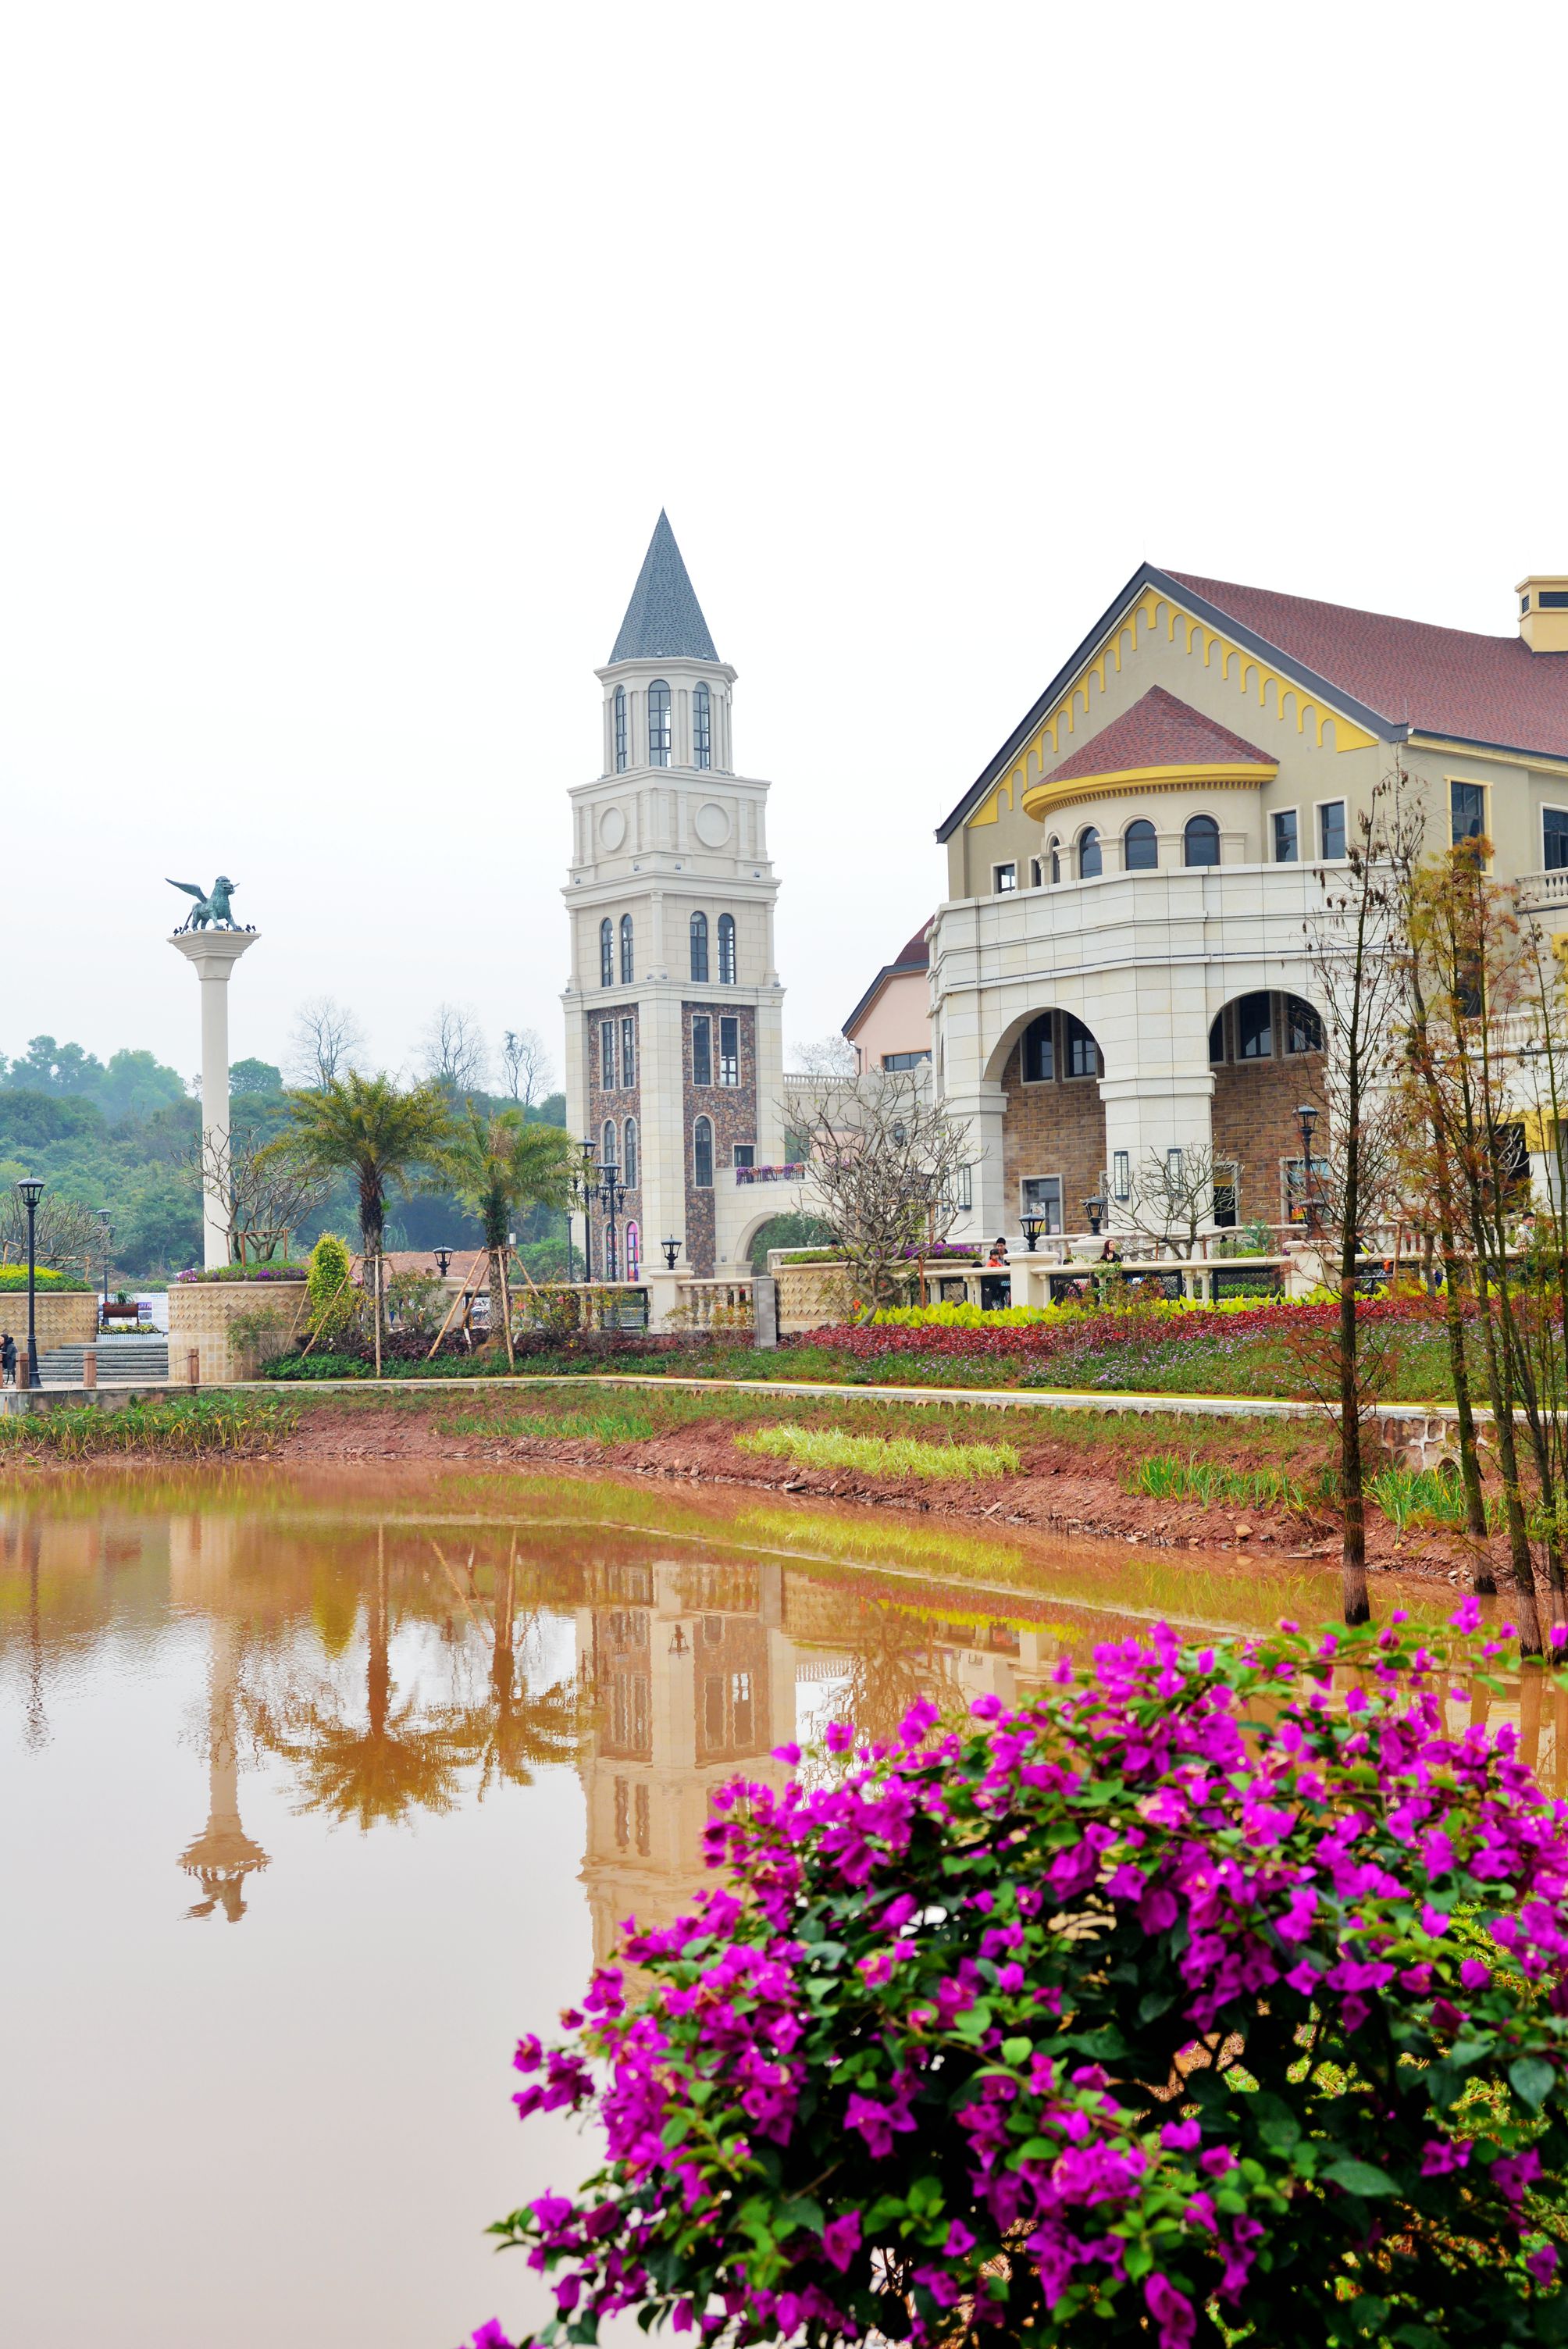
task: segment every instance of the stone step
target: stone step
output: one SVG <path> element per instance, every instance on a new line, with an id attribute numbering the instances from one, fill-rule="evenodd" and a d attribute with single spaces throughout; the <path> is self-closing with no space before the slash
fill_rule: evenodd
<path id="1" fill-rule="evenodd" d="M 169 1373 L 169 1350 L 167 1339 L 160 1337 L 113 1337 L 97 1341 L 98 1383 L 106 1385 L 167 1383 Z M 39 1358 L 39 1385 L 82 1385 L 84 1343 L 74 1343 L 47 1350 Z"/>

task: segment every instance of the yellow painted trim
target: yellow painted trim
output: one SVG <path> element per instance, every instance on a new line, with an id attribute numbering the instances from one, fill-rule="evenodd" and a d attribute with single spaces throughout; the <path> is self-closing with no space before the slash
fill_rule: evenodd
<path id="1" fill-rule="evenodd" d="M 1057 785 L 1046 781 L 1025 792 L 1021 802 L 1024 814 L 1038 820 L 1055 809 L 1081 800 L 1170 792 L 1188 787 L 1203 791 L 1260 788 L 1277 778 L 1278 764 L 1260 762 L 1246 771 L 1239 771 L 1234 765 L 1173 765 L 1109 771 L 1103 775 L 1083 775 Z"/>
<path id="2" fill-rule="evenodd" d="M 1078 730 L 1078 719 L 1090 719 L 1092 686 L 1106 695 L 1108 661 L 1118 675 L 1122 672 L 1124 640 L 1134 656 L 1140 648 L 1140 636 L 1160 636 L 1191 657 L 1201 654 L 1202 666 L 1232 686 L 1264 716 L 1286 725 L 1294 719 L 1294 732 L 1305 737 L 1310 726 L 1314 746 L 1322 750 L 1327 726 L 1335 727 L 1335 750 L 1340 752 L 1374 747 L 1377 738 L 1334 706 L 1316 698 L 1183 609 L 1169 596 L 1150 587 L 1119 618 L 1100 649 L 1088 659 L 1020 750 L 1011 773 L 992 790 L 966 823 L 966 827 L 997 821 L 1001 790 L 1007 788 L 1009 809 L 1016 804 L 1012 785 L 1023 782 L 1032 758 L 1042 771 L 1062 761 Z"/>
<path id="3" fill-rule="evenodd" d="M 1434 750 L 1480 762 L 1492 762 L 1539 770 L 1553 770 L 1568 776 L 1568 758 L 1560 758 L 1545 753 L 1530 753 L 1487 748 L 1432 734 L 1412 733 L 1405 748 L 1411 750 Z M 1488 780 L 1484 778 L 1460 778 L 1464 780 Z"/>

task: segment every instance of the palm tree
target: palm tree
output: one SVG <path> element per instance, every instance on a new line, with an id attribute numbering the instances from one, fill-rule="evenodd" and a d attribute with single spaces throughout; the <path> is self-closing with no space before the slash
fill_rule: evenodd
<path id="1" fill-rule="evenodd" d="M 579 1733 L 579 1705 L 574 1683 L 561 1682 L 535 1692 L 519 1673 L 516 1654 L 517 1545 L 514 1535 L 507 1567 L 494 1591 L 492 1604 L 490 1686 L 486 1697 L 456 1716 L 453 1725 L 469 1755 L 480 1764 L 479 1795 L 481 1800 L 492 1783 L 531 1785 L 535 1768 L 575 1760 Z M 450 1579 L 460 1588 L 438 1543 L 433 1545 Z"/>
<path id="2" fill-rule="evenodd" d="M 563 1208 L 568 1204 L 573 1154 L 565 1132 L 552 1125 L 527 1122 L 518 1110 L 482 1112 L 469 1102 L 465 1117 L 438 1154 L 438 1164 L 458 1196 L 480 1220 L 490 1261 L 490 1330 L 504 1331 L 509 1364 L 514 1361 L 504 1265 L 512 1221 L 520 1209 L 537 1205 Z"/>
<path id="3" fill-rule="evenodd" d="M 403 1089 L 386 1073 L 365 1077 L 353 1070 L 327 1080 L 316 1090 L 290 1093 L 291 1133 L 302 1162 L 315 1171 L 350 1174 L 356 1182 L 362 1247 L 366 1265 L 374 1267 L 376 1371 L 380 1375 L 384 1307 L 380 1261 L 387 1190 L 409 1191 L 417 1169 L 437 1159 L 451 1134 L 451 1115 L 440 1084 L 430 1081 Z"/>

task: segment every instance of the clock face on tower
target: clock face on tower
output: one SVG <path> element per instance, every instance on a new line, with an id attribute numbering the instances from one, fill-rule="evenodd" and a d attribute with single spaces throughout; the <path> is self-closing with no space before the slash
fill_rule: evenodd
<path id="1" fill-rule="evenodd" d="M 698 841 L 706 847 L 716 849 L 722 847 L 729 837 L 730 821 L 727 812 L 716 802 L 708 802 L 698 807 L 694 819 L 694 829 Z"/>

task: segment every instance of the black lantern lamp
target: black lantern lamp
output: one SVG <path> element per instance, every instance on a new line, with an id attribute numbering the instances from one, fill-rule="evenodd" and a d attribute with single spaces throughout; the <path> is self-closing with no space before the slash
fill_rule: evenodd
<path id="1" fill-rule="evenodd" d="M 1021 1228 L 1027 1251 L 1034 1254 L 1045 1220 L 1038 1213 L 1031 1212 L 1021 1216 Z"/>
<path id="2" fill-rule="evenodd" d="M 1302 1137 L 1303 1150 L 1303 1209 L 1305 1225 L 1309 1237 L 1315 1235 L 1315 1205 L 1313 1195 L 1312 1139 L 1318 1115 L 1316 1108 L 1311 1104 L 1300 1104 L 1295 1112 Z"/>
<path id="3" fill-rule="evenodd" d="M 438 1247 L 432 1250 L 438 1268 L 439 1277 L 444 1280 L 447 1277 L 449 1264 L 454 1251 L 449 1247 Z"/>
<path id="4" fill-rule="evenodd" d="M 1101 1222 L 1107 1204 L 1103 1195 L 1097 1195 L 1084 1200 L 1083 1204 L 1089 1224 L 1090 1238 L 1099 1237 Z"/>
<path id="5" fill-rule="evenodd" d="M 38 1369 L 36 1328 L 36 1216 L 37 1206 L 46 1185 L 40 1178 L 24 1178 L 17 1181 L 15 1187 L 26 1211 L 27 1222 L 27 1382 L 30 1390 L 38 1386 Z"/>
<path id="6" fill-rule="evenodd" d="M 672 1236 L 665 1238 L 661 1244 L 667 1269 L 671 1274 L 675 1271 L 677 1257 L 683 1245 L 682 1239 Z"/>

